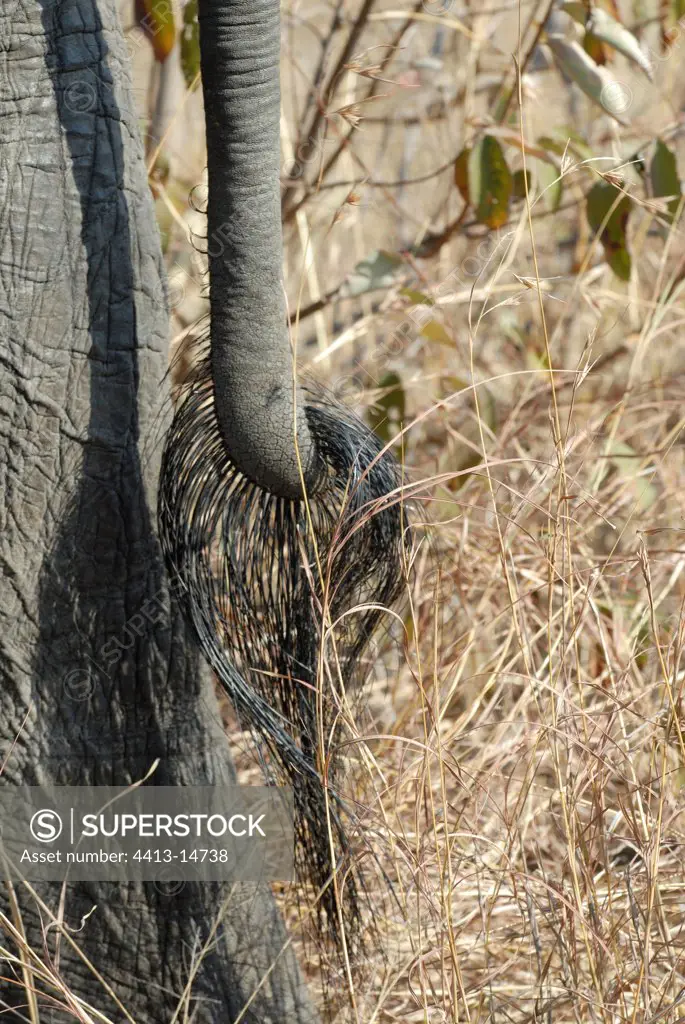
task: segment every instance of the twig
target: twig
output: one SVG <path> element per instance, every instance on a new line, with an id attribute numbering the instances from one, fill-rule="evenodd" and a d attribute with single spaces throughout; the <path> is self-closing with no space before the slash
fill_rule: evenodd
<path id="1" fill-rule="evenodd" d="M 367 21 L 375 0 L 364 0 L 362 8 L 352 27 L 342 52 L 330 77 L 326 86 L 317 102 L 308 125 L 298 133 L 298 146 L 303 140 L 307 141 L 315 139 L 335 90 L 339 77 L 350 58 L 362 31 Z M 283 196 L 283 208 L 288 211 L 288 220 L 296 213 L 299 206 L 291 212 L 288 208 L 290 197 L 295 186 L 290 184 L 285 190 Z"/>
<path id="2" fill-rule="evenodd" d="M 416 0 L 412 11 L 395 35 L 389 44 L 385 55 L 380 62 L 379 75 L 383 75 L 393 58 L 406 32 L 412 24 L 412 19 L 411 15 L 421 10 L 423 5 L 423 0 Z M 356 125 L 350 125 L 348 131 L 318 175 L 318 184 L 324 181 L 326 177 L 348 144 L 350 139 L 356 130 Z M 293 186 L 284 193 L 284 221 L 288 222 L 294 217 L 299 209 L 309 198 L 312 193 L 306 189 L 304 197 L 288 206 L 288 201 L 292 193 Z M 379 78 L 375 78 L 361 103 L 365 103 L 373 99 L 377 94 L 381 84 Z M 360 19 L 356 20 L 353 32 L 356 40 L 361 30 Z M 317 129 L 324 114 L 324 109 L 320 107 L 318 119 L 314 122 Z M 335 74 L 331 80 L 333 83 L 343 65 L 339 61 Z M 371 8 L 371 3 L 367 0 L 364 10 Z M 311 128 L 306 138 L 312 138 L 314 134 Z"/>

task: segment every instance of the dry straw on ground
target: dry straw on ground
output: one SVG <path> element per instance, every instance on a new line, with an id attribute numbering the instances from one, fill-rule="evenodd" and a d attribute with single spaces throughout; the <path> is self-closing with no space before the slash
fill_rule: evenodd
<path id="1" fill-rule="evenodd" d="M 353 1010 L 342 994 L 335 1021 L 530 1021 L 675 1022 L 685 1016 L 683 819 L 685 771 L 682 704 L 684 465 L 683 227 L 664 226 L 658 211 L 643 203 L 631 220 L 632 279 L 627 285 L 613 277 L 585 220 L 580 198 L 592 183 L 592 170 L 568 153 L 563 168 L 563 209 L 551 216 L 536 187 L 497 234 L 466 226 L 430 260 L 414 262 L 412 287 L 435 299 L 428 332 L 424 315 L 394 348 L 398 325 L 413 307 L 399 288 L 327 309 L 315 329 L 310 318 L 299 327 L 300 346 L 315 334 L 319 364 L 344 380 L 362 409 L 384 394 L 377 386 L 390 371 L 400 379 L 404 404 L 403 458 L 416 498 L 417 544 L 403 623 L 374 666 L 373 721 L 358 718 L 358 736 L 368 769 L 360 853 L 372 849 L 395 886 L 396 904 L 379 881 L 376 919 L 385 956 L 365 958 L 355 977 Z M 318 189 L 316 163 L 306 225 L 292 223 L 288 236 L 292 294 L 296 303 L 304 265 L 314 269 L 322 294 L 374 248 L 410 243 L 459 217 L 463 204 L 447 170 L 415 185 L 373 187 L 368 182 L 419 178 L 454 157 L 492 100 L 480 84 L 505 72 L 518 45 L 516 4 L 490 16 L 464 4 L 450 10 L 474 35 L 445 29 L 440 68 L 426 70 L 440 19 L 410 28 L 383 75 L 385 98 L 357 109 L 363 120 L 329 180 L 345 181 L 337 190 Z M 630 128 L 619 127 L 549 70 L 526 72 L 513 125 L 527 142 L 562 125 L 584 134 L 600 171 L 618 166 L 640 144 L 667 130 L 683 164 L 675 118 L 685 91 L 678 55 L 660 66 L 654 86 L 635 78 L 620 57 L 611 66 L 633 95 Z M 348 107 L 369 87 L 359 69 L 379 62 L 396 21 L 369 25 L 356 70 L 345 77 Z M 303 77 L 301 51 L 293 48 L 285 76 Z M 315 300 L 310 271 L 301 303 Z M 633 25 L 638 15 L 626 6 L 624 20 Z"/>

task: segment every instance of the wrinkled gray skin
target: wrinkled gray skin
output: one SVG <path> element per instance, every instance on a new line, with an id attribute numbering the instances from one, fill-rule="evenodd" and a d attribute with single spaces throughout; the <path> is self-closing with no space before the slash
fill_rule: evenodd
<path id="1" fill-rule="evenodd" d="M 198 7 L 207 138 L 209 199 L 207 233 L 211 288 L 211 356 L 217 416 L 226 448 L 234 464 L 255 483 L 280 497 L 295 498 L 302 494 L 302 475 L 310 493 L 316 486 L 319 466 L 299 393 L 293 386 L 293 365 L 282 282 L 280 163 L 280 120 L 280 0 L 199 0 Z"/>
<path id="2" fill-rule="evenodd" d="M 170 413 L 164 379 L 167 363 L 167 316 L 161 257 L 130 89 L 126 51 L 112 0 L 2 0 L 0 15 L 0 752 L 4 783 L 125 784 L 143 777 L 156 757 L 162 759 L 153 779 L 160 784 L 211 784 L 234 777 L 212 689 L 168 590 L 154 528 L 159 446 Z M 64 922 L 73 929 L 97 905 L 74 938 L 136 1022 L 169 1022 L 222 900 L 231 895 L 219 886 L 187 885 L 179 895 L 167 895 L 153 886 L 70 883 L 66 890 Z M 246 886 L 234 893 L 214 946 L 197 973 L 183 1020 L 229 1024 L 236 1019 L 286 939 L 269 893 Z M 241 1021 L 263 1024 L 315 1021 L 290 951 L 282 956 Z M 63 939 L 59 948 L 59 972 L 77 994 L 118 1023 L 127 1017 Z M 34 900 L 21 889 L 17 896 L 29 942 L 43 956 L 43 937 Z M 26 992 L 18 983 L 0 982 L 3 1005 L 17 1007 L 4 1020 L 26 1019 Z M 58 886 L 38 885 L 41 898 L 57 913 Z M 43 1009 L 40 1020 L 65 1021 L 73 1016 Z M 54 954 L 57 932 L 50 930 L 47 948 Z M 0 908 L 8 914 L 7 894 L 3 891 Z"/>

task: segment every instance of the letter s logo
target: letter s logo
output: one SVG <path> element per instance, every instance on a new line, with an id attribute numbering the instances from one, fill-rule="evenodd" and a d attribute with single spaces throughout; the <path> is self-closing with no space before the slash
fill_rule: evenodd
<path id="1" fill-rule="evenodd" d="M 55 841 L 62 832 L 63 824 L 60 816 L 56 811 L 49 809 L 44 809 L 35 812 L 30 821 L 30 829 L 31 833 L 36 840 L 43 843 L 47 843 Z"/>

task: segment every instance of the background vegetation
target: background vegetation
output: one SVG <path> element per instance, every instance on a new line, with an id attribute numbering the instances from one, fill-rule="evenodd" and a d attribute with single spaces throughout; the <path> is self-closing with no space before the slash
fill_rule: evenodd
<path id="1" fill-rule="evenodd" d="M 368 712 L 356 714 L 350 760 L 366 766 L 359 787 L 359 857 L 366 857 L 382 947 L 331 984 L 331 1021 L 673 1023 L 685 1019 L 684 720 L 682 707 L 685 568 L 683 207 L 685 6 L 681 0 L 565 4 L 548 25 L 549 0 L 286 0 L 284 7 L 282 171 L 286 283 L 300 362 L 325 378 L 361 412 L 403 459 L 417 530 L 405 607 L 372 653 Z M 165 0 L 123 6 L 171 288 L 174 372 L 183 373 L 187 340 L 206 311 L 202 124 L 195 0 L 173 10 Z M 306 943 L 307 919 L 285 890 L 281 895 L 314 990 L 321 988 L 320 964 Z M 239 759 L 243 779 L 257 779 L 258 771 L 248 753 Z M 369 850 L 395 885 L 392 901 Z"/>

